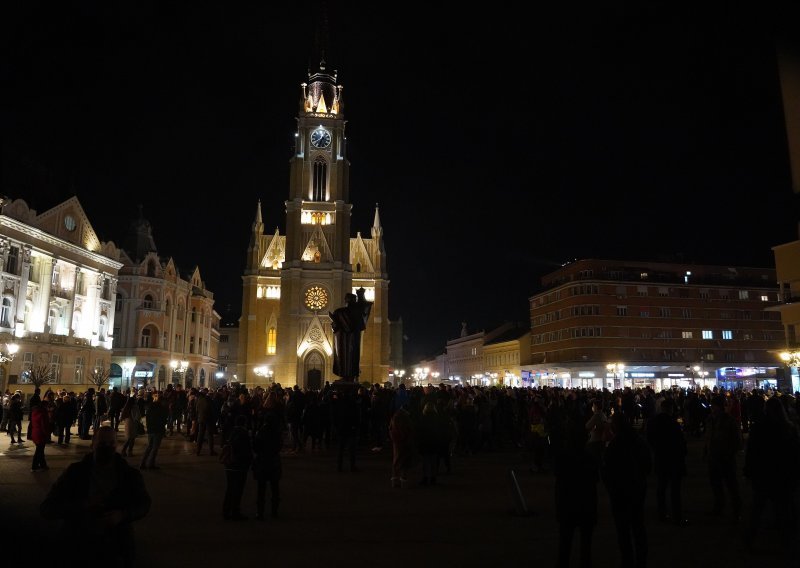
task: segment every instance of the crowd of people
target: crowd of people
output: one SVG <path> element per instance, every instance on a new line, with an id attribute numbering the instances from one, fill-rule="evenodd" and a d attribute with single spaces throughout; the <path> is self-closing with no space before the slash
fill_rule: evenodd
<path id="1" fill-rule="evenodd" d="M 250 472 L 257 484 L 257 518 L 264 519 L 269 484 L 271 516 L 278 516 L 283 456 L 334 449 L 336 470 L 358 471 L 357 454 L 367 449 L 377 453 L 391 447 L 391 487 L 407 488 L 411 472 L 420 466 L 419 485 L 437 485 L 441 471 L 451 472 L 451 458 L 507 449 L 528 455 L 532 475 L 553 475 L 559 538 L 559 565 L 568 566 L 572 539 L 578 532 L 583 566 L 590 563 L 593 526 L 597 523 L 598 484 L 607 488 L 623 566 L 645 565 L 647 538 L 643 515 L 649 477 L 654 478 L 658 521 L 684 527 L 691 522 L 684 515 L 681 490 L 686 471 L 687 440 L 694 438 L 702 445 L 714 505 L 709 515 L 727 515 L 731 522 L 747 524 L 743 533 L 751 542 L 763 525 L 764 510 L 770 506 L 781 527 L 796 527 L 795 489 L 800 478 L 800 397 L 763 390 L 673 389 L 656 392 L 650 388 L 609 390 L 454 386 L 445 385 L 420 387 L 356 384 L 346 389 L 328 383 L 319 391 L 302 389 L 297 386 L 193 388 L 169 385 L 164 390 L 136 389 L 125 392 L 90 388 L 79 394 L 48 390 L 41 396 L 39 390 L 28 400 L 30 417 L 27 437 L 36 445 L 31 471 L 47 470 L 46 443 L 69 444 L 71 427 L 84 439 L 106 428 L 125 431 L 120 457 L 139 457 L 135 441 L 141 436 L 148 438 L 139 460 L 139 470 L 158 469 L 157 455 L 164 436 L 184 436 L 199 456 L 206 445 L 211 456 L 221 454 L 227 484 L 221 512 L 225 519 L 242 520 L 241 499 Z M 15 445 L 22 443 L 22 406 L 18 392 L 4 396 L 2 425 Z M 739 480 L 742 473 L 753 487 L 753 501 L 745 518 Z M 742 454 L 743 470 L 737 469 L 738 455 Z"/>

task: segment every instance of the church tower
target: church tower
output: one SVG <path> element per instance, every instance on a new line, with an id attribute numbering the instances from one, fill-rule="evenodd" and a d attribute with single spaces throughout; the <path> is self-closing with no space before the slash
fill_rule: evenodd
<path id="1" fill-rule="evenodd" d="M 301 84 L 294 153 L 290 161 L 289 197 L 285 202 L 286 233 L 264 234 L 260 200 L 252 227 L 243 285 L 243 296 L 237 376 L 241 382 L 251 385 L 279 382 L 284 386 L 318 388 L 337 379 L 332 373 L 333 341 L 329 313 L 344 304 L 345 294 L 364 286 L 366 299 L 373 303 L 367 328 L 362 335 L 360 381 L 383 382 L 388 379 L 389 362 L 388 279 L 382 227 L 377 203 L 369 237 L 350 236 L 352 205 L 349 198 L 349 163 L 346 153 L 345 119 L 343 112 L 342 86 L 337 83 L 337 72 L 329 70 L 323 57 L 315 70 L 309 70 L 307 82 Z"/>

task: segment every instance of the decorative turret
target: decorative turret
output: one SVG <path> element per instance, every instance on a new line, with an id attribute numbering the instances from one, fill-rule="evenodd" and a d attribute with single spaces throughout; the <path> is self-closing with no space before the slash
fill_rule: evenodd
<path id="1" fill-rule="evenodd" d="M 308 70 L 308 83 L 301 83 L 302 95 L 300 103 L 301 114 L 306 114 L 330 116 L 340 116 L 342 111 L 342 86 L 337 84 L 337 73 L 335 69 L 332 74 L 326 70 L 326 62 L 322 58 L 316 71 Z"/>
<path id="2" fill-rule="evenodd" d="M 142 260 L 150 252 L 157 252 L 157 248 L 154 241 L 150 222 L 143 217 L 143 207 L 139 204 L 139 214 L 137 219 L 131 221 L 125 243 L 123 248 L 133 260 L 137 262 Z"/>
<path id="3" fill-rule="evenodd" d="M 380 239 L 383 235 L 383 229 L 380 221 L 379 210 L 378 204 L 376 202 L 375 210 L 373 226 L 372 225 L 371 234 L 373 239 Z"/>

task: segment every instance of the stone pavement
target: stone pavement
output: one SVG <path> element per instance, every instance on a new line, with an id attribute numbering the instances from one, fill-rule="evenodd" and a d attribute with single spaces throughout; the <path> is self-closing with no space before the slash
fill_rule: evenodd
<path id="1" fill-rule="evenodd" d="M 452 475 L 442 475 L 437 486 L 419 486 L 419 467 L 405 489 L 391 489 L 389 478 L 391 453 L 388 447 L 373 454 L 367 445 L 358 452 L 359 472 L 336 472 L 334 450 L 285 456 L 280 519 L 259 522 L 253 519 L 255 484 L 249 477 L 242 510 L 251 520 L 235 522 L 222 520 L 221 505 L 224 492 L 224 471 L 213 456 L 195 456 L 193 446 L 177 435 L 165 439 L 159 455 L 160 470 L 142 472 L 154 503 L 148 516 L 136 524 L 139 566 L 162 567 L 248 565 L 254 562 L 284 566 L 555 566 L 557 534 L 551 473 L 531 474 L 526 453 L 513 447 L 466 457 L 454 457 Z M 756 552 L 746 555 L 741 545 L 742 528 L 725 519 L 706 516 L 712 502 L 699 440 L 690 439 L 689 473 L 684 485 L 685 514 L 691 523 L 685 527 L 657 524 L 655 508 L 655 479 L 651 477 L 647 506 L 650 567 L 784 567 L 800 565 L 795 558 L 790 562 L 775 544 L 776 530 L 766 528 L 761 534 Z M 82 457 L 90 442 L 74 439 L 69 449 L 48 445 L 46 453 L 50 471 L 30 473 L 33 445 L 27 441 L 23 449 L 10 449 L 6 433 L 0 435 L 0 506 L 3 522 L 0 531 L 0 554 L 4 562 L 16 560 L 41 566 L 36 560 L 52 550 L 64 554 L 91 554 L 91 543 L 61 543 L 56 537 L 57 523 L 39 519 L 38 506 L 54 480 L 68 464 Z M 614 530 L 604 486 L 599 485 L 599 522 L 594 535 L 594 567 L 617 567 L 619 563 Z M 516 515 L 508 471 L 513 470 L 531 516 Z M 143 450 L 145 438 L 138 438 L 134 464 Z M 746 506 L 750 501 L 749 487 L 741 481 Z M 579 565 L 576 536 L 572 566 Z M 89 562 L 87 568 L 104 564 Z"/>

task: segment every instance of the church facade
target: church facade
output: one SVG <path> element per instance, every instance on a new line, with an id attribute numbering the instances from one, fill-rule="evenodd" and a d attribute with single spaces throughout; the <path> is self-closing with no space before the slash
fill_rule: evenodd
<path id="1" fill-rule="evenodd" d="M 316 389 L 339 378 L 333 374 L 333 338 L 329 313 L 344 304 L 346 294 L 363 287 L 366 299 L 373 303 L 366 329 L 362 334 L 359 381 L 386 382 L 389 373 L 390 347 L 388 308 L 389 283 L 381 222 L 377 205 L 369 237 L 363 236 L 360 231 L 351 237 L 351 205 L 349 197 L 349 175 L 341 85 L 337 85 L 337 73 L 328 71 L 323 60 L 316 71 L 308 72 L 308 83 L 302 83 L 294 151 L 290 163 L 289 197 L 285 202 L 286 222 L 285 231 L 265 234 L 260 200 L 255 214 L 243 277 L 242 313 L 239 324 L 238 380 L 251 386 L 278 382 L 282 385 Z"/>

